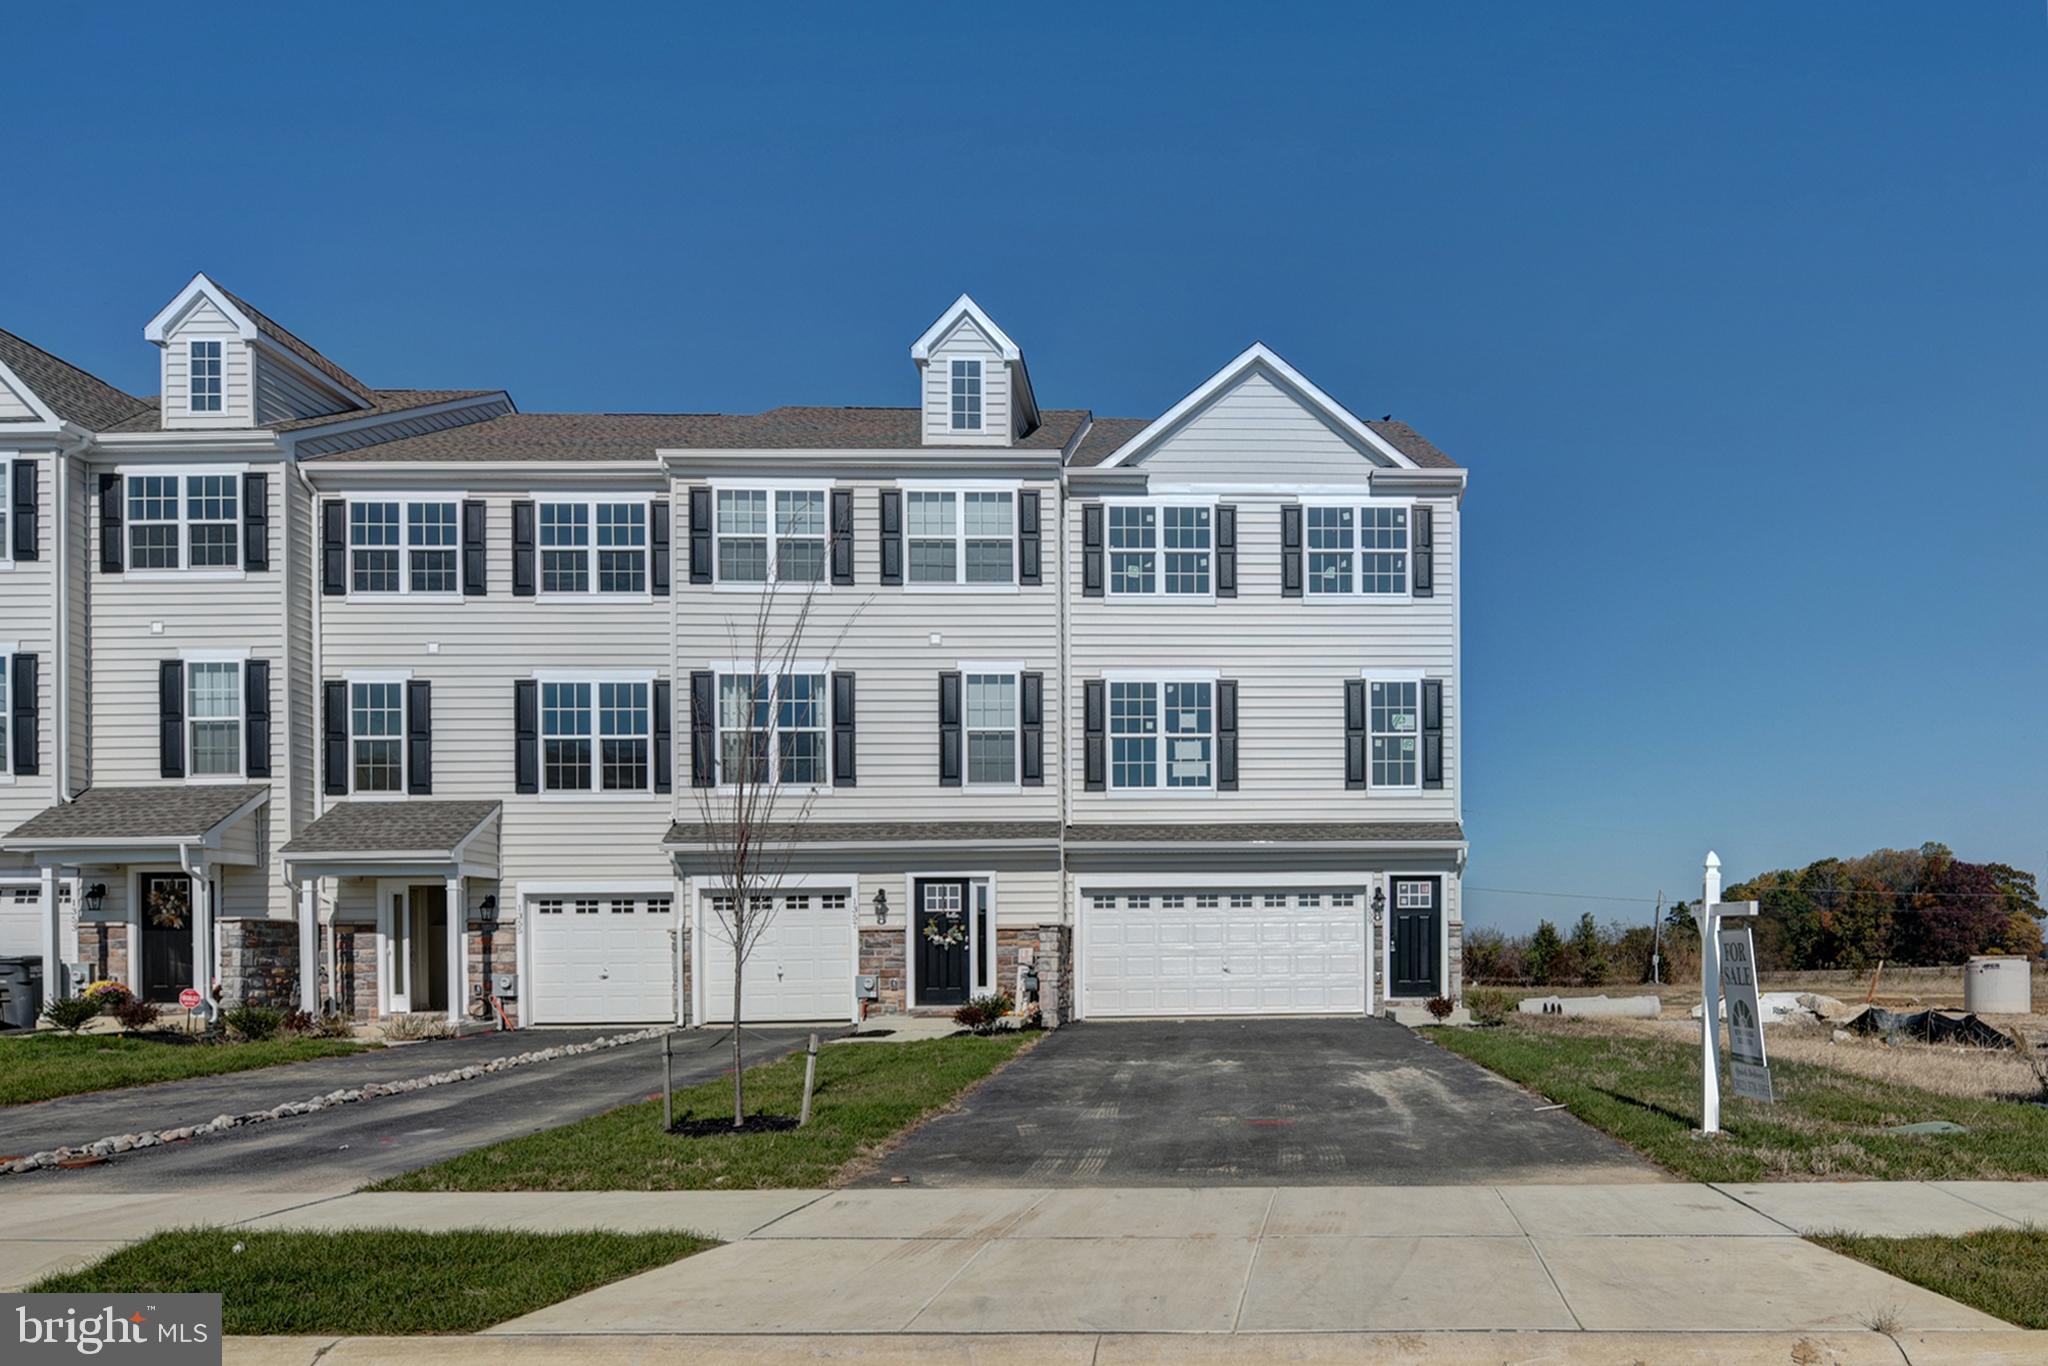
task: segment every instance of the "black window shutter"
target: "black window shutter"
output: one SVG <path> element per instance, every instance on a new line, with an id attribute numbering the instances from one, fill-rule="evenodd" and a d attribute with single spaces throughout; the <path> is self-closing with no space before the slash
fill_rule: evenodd
<path id="1" fill-rule="evenodd" d="M 1215 686 L 1216 752 L 1216 781 L 1218 791 L 1238 791 L 1238 683 L 1231 680 L 1219 680 Z"/>
<path id="2" fill-rule="evenodd" d="M 653 684 L 654 728 L 654 791 L 662 794 L 671 793 L 673 788 L 673 713 L 672 682 L 663 678 Z"/>
<path id="3" fill-rule="evenodd" d="M 1042 547 L 1040 494 L 1036 491 L 1020 491 L 1018 495 L 1017 522 L 1019 535 L 1018 544 L 1018 577 L 1020 585 L 1038 585 L 1042 583 Z"/>
<path id="4" fill-rule="evenodd" d="M 689 491 L 690 582 L 694 584 L 708 584 L 714 581 L 712 490 L 705 487 L 693 487 Z"/>
<path id="5" fill-rule="evenodd" d="M 1236 507 L 1232 505 L 1219 505 L 1215 511 L 1214 525 L 1215 567 L 1214 579 L 1216 595 L 1220 598 L 1233 598 L 1237 596 L 1237 530 Z"/>
<path id="6" fill-rule="evenodd" d="M 538 793 L 540 786 L 538 684 L 536 680 L 515 680 L 515 791 L 523 794 Z"/>
<path id="7" fill-rule="evenodd" d="M 831 676 L 832 736 L 832 785 L 836 787 L 852 787 L 857 785 L 856 758 L 856 689 L 854 672 L 836 671 Z"/>
<path id="8" fill-rule="evenodd" d="M 1303 512 L 1300 505 L 1282 505 L 1281 510 L 1281 545 L 1282 597 L 1301 597 L 1303 593 Z"/>
<path id="9" fill-rule="evenodd" d="M 1442 679 L 1424 679 L 1421 686 L 1422 714 L 1422 751 L 1421 772 L 1423 788 L 1441 788 L 1443 784 L 1443 759 Z"/>
<path id="10" fill-rule="evenodd" d="M 99 477 L 100 565 L 102 573 L 121 573 L 124 563 L 123 511 L 124 507 L 121 475 L 103 472 Z"/>
<path id="11" fill-rule="evenodd" d="M 243 567 L 250 571 L 268 571 L 269 527 L 268 473 L 247 473 L 243 479 Z"/>
<path id="12" fill-rule="evenodd" d="M 1364 790 L 1366 784 L 1366 682 L 1361 679 L 1345 680 L 1344 707 L 1345 739 L 1344 753 L 1345 785 L 1348 790 Z"/>
<path id="13" fill-rule="evenodd" d="M 432 759 L 432 715 L 431 684 L 429 680 L 408 680 L 406 688 L 407 790 L 411 795 L 431 795 L 433 788 Z"/>
<path id="14" fill-rule="evenodd" d="M 1411 511 L 1411 530 L 1413 545 L 1412 594 L 1416 597 L 1432 597 L 1434 589 L 1433 508 L 1419 504 Z"/>
<path id="15" fill-rule="evenodd" d="M 165 659 L 159 664 L 160 775 L 165 778 L 182 778 L 185 774 L 184 737 L 184 673 L 182 661 Z"/>
<path id="16" fill-rule="evenodd" d="M 513 591 L 515 596 L 535 597 L 536 587 L 535 558 L 535 503 L 531 500 L 517 500 L 512 503 Z"/>
<path id="17" fill-rule="evenodd" d="M 902 493 L 898 490 L 881 490 L 880 495 L 880 582 L 886 585 L 901 584 L 903 580 Z"/>
<path id="18" fill-rule="evenodd" d="M 346 594 L 348 585 L 347 526 L 347 505 L 342 499 L 327 499 L 321 506 L 322 530 L 322 591 L 324 596 L 341 596 Z"/>
<path id="19" fill-rule="evenodd" d="M 1104 508 L 1099 504 L 1090 504 L 1083 508 L 1083 596 L 1088 597 L 1102 597 L 1104 592 Z"/>
<path id="20" fill-rule="evenodd" d="M 271 776 L 271 756 L 272 740 L 270 666 L 269 661 L 252 659 L 246 662 L 244 670 L 244 720 L 247 776 L 251 778 L 267 778 Z"/>
<path id="21" fill-rule="evenodd" d="M 18 653 L 13 656 L 11 664 L 11 744 L 15 774 L 19 776 L 39 775 L 39 718 L 38 657 L 32 653 Z"/>
<path id="22" fill-rule="evenodd" d="M 1103 791 L 1106 785 L 1106 684 L 1101 680 L 1084 681 L 1084 788 L 1089 791 Z"/>
<path id="23" fill-rule="evenodd" d="M 351 775 L 349 748 L 350 708 L 349 684 L 336 680 L 323 683 L 323 751 L 324 775 L 323 790 L 327 795 L 346 796 L 349 790 Z"/>
<path id="24" fill-rule="evenodd" d="M 36 561 L 39 553 L 38 465 L 34 460 L 18 459 L 13 463 L 12 514 L 11 540 L 13 558 L 17 561 Z"/>
<path id="25" fill-rule="evenodd" d="M 1022 786 L 1044 786 L 1043 673 L 1025 672 L 1019 675 L 1020 779 Z"/>
<path id="26" fill-rule="evenodd" d="M 694 671 L 691 675 L 691 707 L 692 787 L 712 788 L 716 783 L 715 727 L 716 705 L 716 675 L 710 671 Z"/>
<path id="27" fill-rule="evenodd" d="M 834 489 L 831 493 L 831 531 L 830 574 L 831 582 L 836 585 L 851 585 L 855 582 L 854 559 L 855 539 L 853 505 L 853 492 L 849 489 Z"/>
<path id="28" fill-rule="evenodd" d="M 487 508 L 483 500 L 464 500 L 460 508 L 463 544 L 463 591 L 465 596 L 486 596 L 488 576 L 487 534 Z"/>
<path id="29" fill-rule="evenodd" d="M 939 786 L 960 787 L 963 779 L 962 678 L 959 672 L 946 671 L 938 675 Z"/>
<path id="30" fill-rule="evenodd" d="M 669 596 L 671 589 L 671 507 L 666 497 L 652 501 L 649 508 L 650 588 L 654 596 Z"/>

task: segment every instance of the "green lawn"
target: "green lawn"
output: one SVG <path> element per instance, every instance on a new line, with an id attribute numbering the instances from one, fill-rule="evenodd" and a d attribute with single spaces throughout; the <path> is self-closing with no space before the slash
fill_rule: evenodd
<path id="1" fill-rule="evenodd" d="M 991 1037 L 964 1036 L 915 1042 L 835 1044 L 820 1050 L 812 1123 L 804 1129 L 688 1138 L 662 1133 L 659 1100 L 620 1108 L 579 1122 L 497 1144 L 373 1185 L 372 1190 L 405 1191 L 764 1189 L 828 1186 L 841 1168 L 955 1099 L 1019 1052 L 1032 1037 L 1013 1033 Z M 748 1113 L 795 1116 L 799 1111 L 804 1061 L 799 1053 L 748 1070 Z M 676 1093 L 677 1120 L 731 1115 L 730 1077 Z"/>
<path id="2" fill-rule="evenodd" d="M 113 1034 L 70 1035 L 45 1032 L 33 1035 L 0 1039 L 0 1105 L 11 1105 L 63 1096 L 194 1077 L 208 1076 L 355 1052 L 365 1045 L 338 1039 L 284 1038 L 252 1043 L 206 1043 L 159 1041 L 148 1037 Z"/>
<path id="3" fill-rule="evenodd" d="M 547 1234 L 474 1230 L 435 1233 L 389 1230 L 286 1232 L 193 1228 L 160 1233 L 79 1271 L 49 1278 L 29 1287 L 31 1292 L 100 1293 L 221 1293 L 225 1333 L 251 1335 L 379 1335 L 474 1332 L 715 1245 L 714 1241 L 683 1233 L 626 1234 L 599 1232 Z"/>
<path id="4" fill-rule="evenodd" d="M 1814 1242 L 2025 1328 L 2048 1329 L 2048 1231 L 2036 1229 L 1978 1231 L 1967 1235 L 1889 1238 L 1828 1234 L 1816 1236 Z"/>
<path id="5" fill-rule="evenodd" d="M 1572 1114 L 1630 1145 L 1677 1174 L 1698 1181 L 1833 1179 L 2036 1179 L 2048 1177 L 2048 1109 L 2008 1102 L 1956 1098 L 1809 1065 L 1772 1064 L 1777 1103 L 1768 1105 L 1724 1095 L 1721 1137 L 1696 1137 L 1701 1099 L 1698 1048 L 1673 1042 L 1599 1033 L 1596 1027 L 1509 1024 L 1497 1029 L 1430 1029 L 1432 1040 L 1566 1106 Z M 1937 1119 L 1960 1123 L 1970 1132 L 1935 1137 L 1884 1134 L 1888 1126 Z"/>

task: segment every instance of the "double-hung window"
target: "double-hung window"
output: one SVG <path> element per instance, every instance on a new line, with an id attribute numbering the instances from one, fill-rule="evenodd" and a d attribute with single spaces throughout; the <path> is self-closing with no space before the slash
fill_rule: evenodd
<path id="1" fill-rule="evenodd" d="M 189 661 L 185 667 L 187 695 L 186 719 L 189 760 L 188 774 L 192 777 L 241 777 L 244 770 L 242 749 L 243 721 L 243 664 L 235 661 Z"/>
<path id="2" fill-rule="evenodd" d="M 1111 787 L 1117 789 L 1210 790 L 1214 785 L 1214 683 L 1207 681 L 1112 681 L 1108 683 L 1109 738 Z"/>
<path id="3" fill-rule="evenodd" d="M 1304 510 L 1307 563 L 1305 579 L 1306 591 L 1313 595 L 1400 595 L 1408 593 L 1409 513 L 1405 505 L 1366 504 L 1309 505 Z"/>
<path id="4" fill-rule="evenodd" d="M 826 570 L 827 498 L 825 489 L 722 488 L 716 491 L 717 580 L 722 583 L 823 582 Z"/>
<path id="5" fill-rule="evenodd" d="M 822 673 L 794 673 L 778 676 L 753 673 L 729 673 L 719 675 L 718 737 L 719 779 L 724 784 L 823 786 L 829 779 L 827 763 L 828 711 L 827 676 Z"/>
<path id="6" fill-rule="evenodd" d="M 454 594 L 457 590 L 457 504 L 452 501 L 402 501 L 394 499 L 353 500 L 349 506 L 350 591 L 356 593 Z"/>
<path id="7" fill-rule="evenodd" d="M 966 778 L 968 784 L 1012 785 L 1018 781 L 1018 677 L 1012 673 L 990 674 L 967 673 L 964 677 Z"/>
<path id="8" fill-rule="evenodd" d="M 953 431 L 981 431 L 983 424 L 982 395 L 983 361 L 976 359 L 955 359 L 950 362 L 950 426 Z"/>
<path id="9" fill-rule="evenodd" d="M 1420 682 L 1410 681 L 1370 681 L 1369 690 L 1370 785 L 1374 788 L 1416 788 L 1420 786 L 1419 744 L 1419 706 Z"/>
<path id="10" fill-rule="evenodd" d="M 12 774 L 10 744 L 11 726 L 0 725 L 0 774 Z M 9 694 L 12 683 L 10 669 L 0 666 L 0 717 L 8 717 L 10 701 Z M 7 656 L 0 653 L 0 660 Z"/>
<path id="11" fill-rule="evenodd" d="M 651 683 L 644 681 L 577 681 L 541 681 L 540 689 L 542 781 L 543 791 L 634 793 L 652 791 L 653 743 Z"/>
<path id="12" fill-rule="evenodd" d="M 945 490 L 911 489 L 906 492 L 906 532 L 910 584 L 1008 585 L 1014 582 L 1017 557 L 1016 543 L 1015 492 L 1008 490 Z"/>
<path id="13" fill-rule="evenodd" d="M 404 683 L 396 680 L 350 681 L 350 761 L 353 791 L 360 794 L 379 793 L 401 793 L 405 790 Z"/>
<path id="14" fill-rule="evenodd" d="M 1212 567 L 1214 508 L 1208 504 L 1110 503 L 1106 507 L 1109 592 L 1114 595 L 1210 596 L 1212 589 Z"/>
<path id="15" fill-rule="evenodd" d="M 223 343 L 218 340 L 194 340 L 189 343 L 189 364 L 188 387 L 189 411 L 196 413 L 223 411 Z"/>
<path id="16" fill-rule="evenodd" d="M 240 564 L 241 535 L 241 476 L 237 473 L 180 474 L 130 474 L 125 481 L 128 563 L 131 570 L 235 568 Z"/>
<path id="17" fill-rule="evenodd" d="M 648 591 L 648 513 L 645 501 L 542 501 L 537 508 L 541 591 L 546 594 L 636 594 Z"/>

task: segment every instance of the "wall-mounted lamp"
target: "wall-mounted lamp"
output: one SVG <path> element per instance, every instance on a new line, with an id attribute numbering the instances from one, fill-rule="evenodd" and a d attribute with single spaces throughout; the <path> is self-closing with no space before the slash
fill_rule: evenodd
<path id="1" fill-rule="evenodd" d="M 1375 886 L 1371 902 L 1373 924 L 1377 928 L 1382 924 L 1385 906 L 1385 897 L 1384 888 Z"/>
<path id="2" fill-rule="evenodd" d="M 81 910 L 88 915 L 95 914 L 102 908 L 106 895 L 107 889 L 104 883 L 96 883 L 84 890 L 81 903 Z"/>
<path id="3" fill-rule="evenodd" d="M 479 911 L 482 917 L 487 920 L 495 920 L 497 912 L 498 901 L 496 896 L 493 894 L 485 896 L 479 904 Z"/>
<path id="4" fill-rule="evenodd" d="M 889 906 L 885 888 L 878 888 L 873 903 L 874 912 L 877 925 L 886 925 L 888 920 Z"/>

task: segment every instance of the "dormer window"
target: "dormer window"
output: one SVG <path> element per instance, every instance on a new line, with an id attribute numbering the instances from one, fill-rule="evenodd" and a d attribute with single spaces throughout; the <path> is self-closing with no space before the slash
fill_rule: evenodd
<path id="1" fill-rule="evenodd" d="M 222 373 L 223 369 L 222 341 L 217 340 L 194 340 L 189 343 L 189 411 L 196 413 L 221 412 L 223 405 Z"/>
<path id="2" fill-rule="evenodd" d="M 978 359 L 956 359 L 951 362 L 951 428 L 955 431 L 980 431 L 982 427 L 982 361 Z"/>

